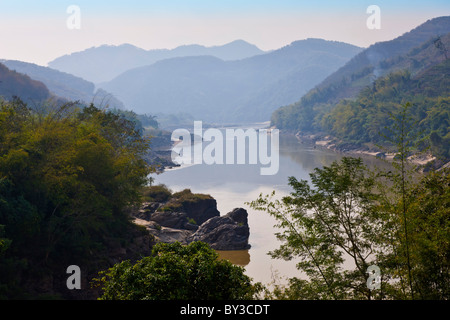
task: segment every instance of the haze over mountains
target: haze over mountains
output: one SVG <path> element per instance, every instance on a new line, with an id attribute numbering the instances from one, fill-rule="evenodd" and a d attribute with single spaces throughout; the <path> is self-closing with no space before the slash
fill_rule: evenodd
<path id="1" fill-rule="evenodd" d="M 35 64 L 13 60 L 0 60 L 1 63 L 14 73 L 22 78 L 27 77 L 34 80 L 35 83 L 40 83 L 40 88 L 45 88 L 44 92 L 37 95 L 28 89 L 24 90 L 28 93 L 21 95 L 21 85 L 26 85 L 27 81 L 23 81 L 12 86 L 7 94 L 10 98 L 13 94 L 18 96 L 27 101 L 27 94 L 35 103 L 47 99 L 52 95 L 58 99 L 69 101 L 79 101 L 86 104 L 93 103 L 99 107 L 103 107 L 107 105 L 112 108 L 124 109 L 124 104 L 103 89 L 96 89 L 93 83 L 67 73 L 63 72 L 47 67 L 40 66 Z"/>
<path id="2" fill-rule="evenodd" d="M 295 42 L 278 50 L 244 59 L 231 61 L 225 61 L 213 56 L 196 56 L 165 59 L 148 66 L 136 68 L 125 72 L 111 81 L 98 86 L 112 93 L 128 107 L 138 113 L 190 113 L 195 119 L 213 122 L 223 122 L 266 121 L 278 106 L 296 101 L 307 91 L 341 66 L 362 49 L 358 47 L 339 42 L 316 39 L 309 39 Z"/>
<path id="3" fill-rule="evenodd" d="M 450 32 L 450 17 L 440 17 L 428 21 L 396 39 L 377 43 L 365 49 L 341 42 L 313 39 L 299 40 L 275 51 L 265 52 L 241 39 L 222 46 L 208 47 L 197 45 L 180 46 L 174 49 L 144 50 L 128 44 L 117 46 L 106 45 L 63 56 L 49 63 L 52 69 L 18 61 L 2 61 L 10 70 L 15 70 L 43 83 L 39 95 L 46 96 L 44 88 L 56 96 L 71 100 L 81 100 L 104 105 L 109 102 L 111 106 L 151 115 L 160 114 L 190 115 L 193 119 L 219 123 L 266 121 L 272 117 L 272 123 L 281 128 L 298 129 L 302 130 L 320 127 L 318 115 L 330 111 L 342 98 L 355 98 L 360 91 L 372 83 L 377 78 L 397 69 L 407 69 L 414 72 L 422 70 L 435 62 L 436 55 L 429 53 L 417 55 L 421 46 L 427 46 L 426 42 Z M 9 97 L 13 91 L 9 88 Z"/>
<path id="4" fill-rule="evenodd" d="M 274 110 L 280 106 L 298 101 L 302 95 L 332 72 L 336 70 L 362 49 L 355 46 L 343 43 L 318 39 L 309 39 L 295 42 L 277 50 L 267 53 L 242 40 L 237 40 L 222 46 L 208 47 L 197 45 L 181 46 L 171 50 L 144 50 L 128 44 L 117 46 L 102 46 L 63 56 L 49 63 L 50 67 L 78 76 L 96 83 L 98 87 L 110 92 L 124 104 L 127 109 L 146 114 L 174 114 L 187 113 L 196 119 L 221 123 L 226 122 L 267 121 Z"/>
<path id="5" fill-rule="evenodd" d="M 50 92 L 46 86 L 41 82 L 31 78 L 28 76 L 13 70 L 8 69 L 5 65 L 0 62 L 0 99 L 12 100 L 15 96 L 19 97 L 24 101 L 28 103 L 32 103 L 42 101 L 50 97 Z"/>
<path id="6" fill-rule="evenodd" d="M 161 60 L 178 57 L 210 55 L 226 61 L 229 60 L 237 60 L 254 56 L 265 52 L 255 46 L 242 40 L 237 40 L 221 46 L 206 47 L 198 44 L 180 46 L 173 49 L 167 49 L 145 50 L 134 46 L 130 44 L 125 44 L 117 46 L 105 45 L 88 49 L 59 57 L 47 64 L 52 68 L 72 74 L 92 82 L 97 83 L 109 81 L 124 72 L 133 68 L 150 65 Z"/>

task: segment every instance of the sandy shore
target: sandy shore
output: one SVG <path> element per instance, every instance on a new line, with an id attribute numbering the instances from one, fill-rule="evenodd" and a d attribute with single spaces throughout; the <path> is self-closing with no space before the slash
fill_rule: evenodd
<path id="1" fill-rule="evenodd" d="M 370 151 L 356 148 L 351 150 L 342 150 L 336 149 L 336 144 L 334 140 L 329 136 L 323 137 L 320 141 L 316 135 L 301 136 L 298 132 L 295 136 L 302 142 L 309 142 L 315 145 L 315 146 L 325 148 L 336 152 L 340 152 L 348 154 L 367 155 L 367 156 L 380 157 L 380 156 L 387 160 L 393 160 L 396 154 L 378 151 Z M 415 155 L 408 157 L 408 161 L 416 165 L 423 166 L 437 158 L 429 154 L 424 154 L 422 155 Z"/>

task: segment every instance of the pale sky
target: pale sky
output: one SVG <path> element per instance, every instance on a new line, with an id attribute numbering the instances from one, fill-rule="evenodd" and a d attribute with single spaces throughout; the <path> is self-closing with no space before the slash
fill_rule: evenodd
<path id="1" fill-rule="evenodd" d="M 253 1 L 243 0 L 195 0 L 191 1 L 171 0 L 128 0 L 124 1 L 108 0 L 91 1 L 83 0 L 0 0 L 0 59 L 13 59 L 45 65 L 50 61 L 62 55 L 105 44 L 116 45 L 127 43 L 146 49 L 174 48 L 180 45 L 197 44 L 208 46 L 225 44 L 237 39 L 241 39 L 256 45 L 263 50 L 277 49 L 297 40 L 309 38 L 318 38 L 341 41 L 364 47 L 379 41 L 390 40 L 410 30 L 431 18 L 450 15 L 450 0 L 417 1 L 413 0 L 343 0 L 339 1 L 333 0 L 257 0 Z M 366 21 L 372 15 L 366 12 L 369 5 L 377 5 L 380 9 L 380 29 L 368 29 Z M 67 21 L 72 15 L 66 11 L 70 5 L 76 5 L 80 10 L 80 29 L 68 29 Z"/>

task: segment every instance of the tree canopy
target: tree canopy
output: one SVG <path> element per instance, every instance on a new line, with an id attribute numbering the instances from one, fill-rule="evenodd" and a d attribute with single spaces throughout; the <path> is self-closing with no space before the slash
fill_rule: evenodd
<path id="1" fill-rule="evenodd" d="M 100 273 L 100 278 L 95 279 L 96 283 L 102 287 L 103 291 L 102 300 L 230 300 L 249 299 L 253 298 L 260 288 L 259 284 L 252 284 L 250 278 L 244 274 L 244 268 L 231 264 L 228 260 L 218 260 L 218 254 L 205 243 L 201 242 L 194 242 L 188 245 L 184 246 L 177 242 L 172 244 L 159 243 L 154 246 L 151 256 L 145 257 L 134 264 L 129 261 L 124 261 L 107 270 Z"/>
<path id="2" fill-rule="evenodd" d="M 0 296 L 21 295 L 19 288 L 23 291 L 25 281 L 40 279 L 44 274 L 51 275 L 58 267 L 71 265 L 75 260 L 78 264 L 87 263 L 106 247 L 106 238 L 123 239 L 131 223 L 124 208 L 139 201 L 141 189 L 146 183 L 151 169 L 143 159 L 148 147 L 149 139 L 143 137 L 133 122 L 117 114 L 98 109 L 92 105 L 81 109 L 73 102 L 59 107 L 45 106 L 39 109 L 29 109 L 19 98 L 9 102 L 0 102 L 0 240 L 2 258 L 0 262 Z"/>

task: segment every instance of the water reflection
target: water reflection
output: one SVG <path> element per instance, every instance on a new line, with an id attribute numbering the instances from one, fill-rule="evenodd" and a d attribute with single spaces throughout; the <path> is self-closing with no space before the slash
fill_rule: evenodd
<path id="1" fill-rule="evenodd" d="M 216 250 L 218 254 L 220 259 L 228 260 L 234 264 L 237 265 L 244 267 L 248 265 L 250 262 L 250 255 L 249 250 Z"/>

